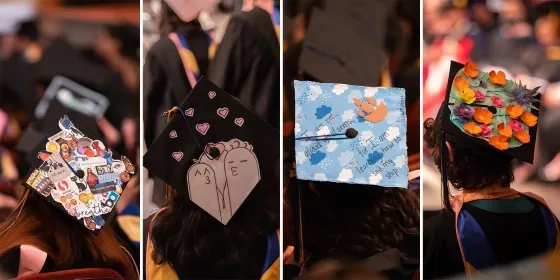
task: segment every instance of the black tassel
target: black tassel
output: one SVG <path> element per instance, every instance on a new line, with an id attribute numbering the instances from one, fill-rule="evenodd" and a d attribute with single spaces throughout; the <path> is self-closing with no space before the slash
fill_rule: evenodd
<path id="1" fill-rule="evenodd" d="M 447 175 L 447 151 L 445 133 L 442 129 L 441 134 L 441 144 L 440 148 L 441 164 L 441 174 L 443 199 L 444 207 L 447 209 L 451 209 L 450 197 L 450 193 L 448 184 Z"/>

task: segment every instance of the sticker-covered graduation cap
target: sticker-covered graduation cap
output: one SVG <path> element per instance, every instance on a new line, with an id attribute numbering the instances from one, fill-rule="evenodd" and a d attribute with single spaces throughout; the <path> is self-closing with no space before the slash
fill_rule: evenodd
<path id="1" fill-rule="evenodd" d="M 52 135 L 43 143 L 44 149 L 36 155 L 41 159 L 40 165 L 30 171 L 23 181 L 24 185 L 41 196 L 51 204 L 63 211 L 95 234 L 105 225 L 110 214 L 113 210 L 131 176 L 135 173 L 135 167 L 126 157 L 118 155 L 114 152 L 101 141 L 78 129 L 66 115 L 58 121 L 59 130 L 56 134 Z"/>
<path id="2" fill-rule="evenodd" d="M 300 59 L 300 67 L 317 81 L 326 82 L 336 81 L 340 83 L 373 86 L 379 85 L 382 67 L 385 63 L 387 58 L 385 54 L 385 42 L 387 21 L 394 7 L 394 1 L 366 1 L 360 0 L 338 1 L 326 0 L 322 7 L 315 7 L 312 13 L 309 26 Z"/>
<path id="3" fill-rule="evenodd" d="M 181 195 L 188 195 L 192 201 L 222 223 L 227 224 L 251 191 L 269 176 L 277 176 L 280 151 L 279 146 L 279 132 L 272 127 L 233 97 L 219 88 L 207 79 L 202 77 L 180 106 L 176 107 L 176 112 L 168 124 L 144 156 L 144 165 L 151 173 L 164 181 Z"/>
<path id="4" fill-rule="evenodd" d="M 408 170 L 407 159 L 405 89 L 395 88 L 367 87 L 342 84 L 335 84 L 295 81 L 296 110 L 295 121 L 295 154 L 297 179 L 305 180 L 377 185 L 384 187 L 395 187 L 406 188 L 408 184 Z"/>
<path id="5" fill-rule="evenodd" d="M 539 112 L 540 100 L 539 87 L 531 88 L 518 81 L 509 80 L 505 73 L 501 71 L 482 72 L 476 63 L 470 62 L 465 65 L 453 61 L 451 64 L 445 101 L 438 115 L 441 119 L 441 125 L 446 140 L 457 145 L 469 146 L 474 153 L 478 150 L 482 153 L 494 153 L 505 154 L 529 163 L 533 162 Z"/>

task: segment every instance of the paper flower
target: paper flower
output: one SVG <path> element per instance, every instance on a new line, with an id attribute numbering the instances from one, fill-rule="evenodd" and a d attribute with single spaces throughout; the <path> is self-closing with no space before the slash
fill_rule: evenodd
<path id="1" fill-rule="evenodd" d="M 491 127 L 484 124 L 483 124 L 480 126 L 481 130 L 481 135 L 486 138 L 490 138 L 492 135 L 492 131 Z"/>
<path id="2" fill-rule="evenodd" d="M 521 130 L 514 133 L 515 138 L 517 138 L 520 142 L 525 143 L 525 144 L 530 142 L 530 136 L 526 130 Z"/>
<path id="3" fill-rule="evenodd" d="M 517 119 L 523 113 L 523 109 L 521 105 L 517 104 L 513 105 L 509 105 L 506 107 L 506 111 L 511 118 L 513 119 Z"/>
<path id="4" fill-rule="evenodd" d="M 477 77 L 479 73 L 477 69 L 478 69 L 478 67 L 476 63 L 472 62 L 467 62 L 463 70 L 466 75 L 472 78 L 473 78 Z"/>
<path id="5" fill-rule="evenodd" d="M 455 115 L 464 122 L 468 121 L 468 120 L 472 119 L 472 118 L 474 114 L 474 109 L 470 107 L 466 104 L 465 103 L 461 103 L 459 106 L 455 107 L 453 111 L 454 115 Z"/>
<path id="6" fill-rule="evenodd" d="M 492 96 L 491 99 L 492 102 L 494 106 L 499 107 L 499 108 L 503 107 L 504 103 L 502 99 L 500 97 L 496 96 Z"/>
<path id="7" fill-rule="evenodd" d="M 477 123 L 473 122 L 469 122 L 464 125 L 464 130 L 470 134 L 473 135 L 477 135 L 481 133 L 482 131 L 481 127 L 475 124 Z"/>
<path id="8" fill-rule="evenodd" d="M 475 107 L 474 110 L 474 118 L 477 122 L 488 125 L 492 123 L 493 114 L 488 109 L 477 107 Z"/>
<path id="9" fill-rule="evenodd" d="M 537 87 L 533 89 L 529 89 L 524 85 L 522 85 L 520 81 L 519 83 L 514 86 L 509 92 L 511 96 L 515 101 L 517 103 L 521 105 L 528 105 L 538 101 L 536 97 L 539 93 L 537 92 L 540 88 L 541 87 Z"/>
<path id="10" fill-rule="evenodd" d="M 520 118 L 527 126 L 532 127 L 536 125 L 538 120 L 538 117 L 534 115 L 530 112 L 523 112 L 520 117 Z"/>
<path id="11" fill-rule="evenodd" d="M 459 92 L 459 96 L 465 103 L 470 104 L 477 100 L 474 92 L 472 89 L 469 88 L 465 88 Z"/>
<path id="12" fill-rule="evenodd" d="M 495 71 L 491 71 L 489 74 L 489 78 L 492 83 L 503 86 L 506 84 L 506 80 L 505 73 L 501 71 L 499 71 L 496 73 Z"/>
<path id="13" fill-rule="evenodd" d="M 498 133 L 502 136 L 509 138 L 512 136 L 512 128 L 504 123 L 500 123 L 499 125 L 498 123 L 497 129 Z"/>
<path id="14" fill-rule="evenodd" d="M 481 81 L 480 80 L 480 85 L 479 86 L 485 89 L 487 88 L 487 84 L 485 82 Z"/>
<path id="15" fill-rule="evenodd" d="M 519 132 L 517 131 L 523 130 L 523 128 L 520 122 L 516 120 L 512 119 L 510 119 L 508 123 L 510 127 L 511 127 L 514 132 Z"/>
<path id="16" fill-rule="evenodd" d="M 465 79 L 464 79 L 460 76 L 456 76 L 454 80 L 454 84 L 460 91 L 464 90 L 464 89 L 469 87 L 469 82 Z"/>
<path id="17" fill-rule="evenodd" d="M 507 137 L 503 136 L 499 135 L 501 136 L 494 136 L 491 138 L 488 141 L 490 145 L 500 150 L 507 150 L 509 147 L 509 145 L 507 141 L 508 139 Z"/>
<path id="18" fill-rule="evenodd" d="M 476 101 L 480 102 L 484 102 L 485 100 L 485 94 L 479 90 L 475 90 L 475 93 Z"/>

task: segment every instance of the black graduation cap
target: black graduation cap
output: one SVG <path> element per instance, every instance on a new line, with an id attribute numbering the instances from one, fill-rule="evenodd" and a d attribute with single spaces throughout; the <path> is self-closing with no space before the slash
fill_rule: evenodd
<path id="1" fill-rule="evenodd" d="M 540 100 L 539 88 L 528 88 L 520 82 L 509 80 L 502 71 L 491 71 L 490 73 L 481 71 L 475 63 L 470 62 L 465 65 L 452 61 L 450 68 L 446 96 L 436 120 L 436 128 L 441 126 L 442 142 L 449 141 L 456 147 L 466 148 L 473 153 L 485 158 L 506 157 L 515 158 L 529 163 L 533 163 L 535 145 L 537 132 Z M 444 196 L 447 200 L 447 183 L 444 165 L 442 162 L 442 175 L 444 187 Z M 446 148 L 442 147 L 442 160 L 446 158 Z"/>
<path id="2" fill-rule="evenodd" d="M 370 86 L 378 86 L 381 75 L 381 70 L 387 58 L 385 54 L 385 41 L 388 17 L 392 14 L 395 3 L 394 1 L 377 1 L 361 0 L 335 1 L 327 0 L 322 7 L 315 7 L 312 13 L 300 60 L 300 67 L 309 75 L 320 82 L 332 82 Z"/>
<path id="3" fill-rule="evenodd" d="M 16 145 L 15 150 L 21 153 L 24 157 L 26 162 L 31 165 L 37 164 L 40 161 L 37 157 L 37 153 L 44 149 L 44 143 L 47 142 L 47 134 L 43 133 L 37 123 L 31 123 L 24 131 L 22 135 Z"/>
<path id="4" fill-rule="evenodd" d="M 228 222 L 252 190 L 268 178 L 277 176 L 280 152 L 279 147 L 279 132 L 269 125 L 255 113 L 248 109 L 236 99 L 203 77 L 199 81 L 180 106 L 174 108 L 176 112 L 144 156 L 144 165 L 150 173 L 162 179 L 180 195 L 188 195 L 193 202 L 224 224 Z"/>
<path id="5" fill-rule="evenodd" d="M 97 235 L 108 219 L 132 175 L 134 175 L 136 168 L 126 157 L 119 155 L 104 144 L 102 140 L 98 139 L 75 125 L 67 116 L 63 116 L 57 123 L 60 130 L 56 133 L 42 138 L 42 142 L 38 144 L 28 139 L 34 135 L 40 137 L 40 133 L 32 129 L 27 131 L 21 146 L 29 145 L 26 150 L 40 149 L 35 155 L 39 160 L 23 180 L 23 184 L 55 207 L 63 211 L 75 220 Z"/>

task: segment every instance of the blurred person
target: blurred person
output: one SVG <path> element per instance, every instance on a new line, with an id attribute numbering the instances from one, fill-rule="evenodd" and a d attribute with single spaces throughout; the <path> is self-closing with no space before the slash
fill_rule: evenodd
<path id="1" fill-rule="evenodd" d="M 453 61 L 450 71 L 452 85 L 435 119 L 429 117 L 424 123 L 424 142 L 440 172 L 443 185 L 442 199 L 446 208 L 424 222 L 424 251 L 423 274 L 426 279 L 437 279 L 458 274 L 474 277 L 488 269 L 552 251 L 557 247 L 558 220 L 546 205 L 543 199 L 531 193 L 520 193 L 510 187 L 514 180 L 512 160 L 516 159 L 527 162 L 533 162 L 538 118 L 532 114 L 537 112 L 530 106 L 540 106 L 535 97 L 537 89 L 528 89 L 522 85 L 515 86 L 512 91 L 495 86 L 499 83 L 506 83 L 505 74 L 499 81 L 480 71 L 475 63 L 469 62 L 466 66 Z M 456 93 L 460 91 L 461 83 L 468 74 L 469 89 L 478 91 L 479 97 L 468 105 L 457 100 Z M 482 131 L 483 124 L 491 122 L 499 115 L 497 128 Z M 448 184 L 462 193 L 451 197 Z M 504 99 L 502 104 L 497 103 L 497 97 L 511 94 L 512 98 Z M 473 125 L 482 129 L 478 133 L 469 129 Z M 523 145 L 513 146 L 518 138 L 523 140 Z M 508 139 L 508 129 L 516 131 Z M 482 97 L 493 101 L 483 104 Z M 523 112 L 523 117 L 518 118 L 519 109 Z M 510 111 L 515 106 L 517 113 Z M 531 122 L 525 117 L 531 116 Z"/>
<path id="2" fill-rule="evenodd" d="M 279 74 L 280 68 L 279 17 L 278 11 L 272 0 L 245 0 L 242 12 L 231 17 L 215 56 L 210 65 L 208 77 L 221 88 L 239 99 L 267 121 L 272 126 L 279 129 L 280 123 L 280 104 L 279 99 L 280 89 Z"/>
<path id="3" fill-rule="evenodd" d="M 261 279 L 266 280 L 279 279 L 280 259 L 279 235 L 280 219 L 278 164 L 279 158 L 278 132 L 243 104 L 205 78 L 201 78 L 193 90 L 180 105 L 173 108 L 166 114 L 168 124 L 144 156 L 144 165 L 152 175 L 156 176 L 165 182 L 168 202 L 156 213 L 144 220 L 145 278 L 149 280 L 170 279 Z M 223 115 L 235 113 L 236 117 L 241 115 L 248 126 L 223 121 Z M 193 119 L 204 121 L 208 132 L 202 142 L 199 133 L 205 132 L 198 124 L 196 131 L 190 127 Z M 218 114 L 222 117 L 213 118 L 218 106 L 223 106 Z M 173 157 L 173 162 L 166 159 L 170 153 Z"/>
<path id="4" fill-rule="evenodd" d="M 2 223 L 11 216 L 14 211 L 18 205 L 18 200 L 12 188 L 10 183 L 2 180 L 0 183 L 0 223 Z"/>

